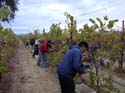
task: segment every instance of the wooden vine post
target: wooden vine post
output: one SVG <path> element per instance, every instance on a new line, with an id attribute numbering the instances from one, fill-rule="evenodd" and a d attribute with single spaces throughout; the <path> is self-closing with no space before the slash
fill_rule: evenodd
<path id="1" fill-rule="evenodd" d="M 71 22 L 71 26 L 70 35 L 71 44 L 72 44 L 73 38 L 73 25 L 74 19 L 72 15 L 70 18 Z"/>
<path id="2" fill-rule="evenodd" d="M 0 46 L 0 66 L 1 68 L 2 57 L 1 56 L 2 52 L 1 51 L 2 51 L 2 47 Z M 0 74 L 0 81 L 1 83 L 2 76 L 1 71 Z"/>
<path id="3" fill-rule="evenodd" d="M 92 57 L 95 68 L 96 80 L 96 92 L 99 93 L 100 93 L 100 81 L 99 72 L 99 68 L 96 57 L 96 51 L 93 51 L 92 53 Z"/>
<path id="4" fill-rule="evenodd" d="M 65 13 L 66 19 L 67 17 L 66 23 L 68 27 L 70 38 L 70 44 L 72 44 L 73 38 L 73 36 L 75 32 L 74 30 L 76 29 L 76 20 L 74 20 L 74 17 L 68 13 L 66 11 Z"/>
<path id="5" fill-rule="evenodd" d="M 122 71 L 123 67 L 124 55 L 124 46 L 125 42 L 124 38 L 125 32 L 124 23 L 124 19 L 122 22 L 122 34 L 121 38 L 122 42 L 120 43 L 122 43 L 121 52 L 121 58 L 119 62 L 119 70 Z"/>

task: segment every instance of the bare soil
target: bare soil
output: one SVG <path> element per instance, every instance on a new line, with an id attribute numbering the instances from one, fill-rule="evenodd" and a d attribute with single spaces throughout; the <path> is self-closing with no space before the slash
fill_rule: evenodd
<path id="1" fill-rule="evenodd" d="M 58 80 L 56 73 L 54 69 L 50 67 L 48 68 L 42 68 L 37 66 L 36 63 L 37 60 L 32 58 L 31 53 L 26 49 L 22 43 L 23 42 L 20 42 L 18 50 L 17 49 L 14 65 L 14 69 L 12 73 L 11 74 L 12 81 L 10 89 L 8 93 L 60 93 L 60 88 Z"/>

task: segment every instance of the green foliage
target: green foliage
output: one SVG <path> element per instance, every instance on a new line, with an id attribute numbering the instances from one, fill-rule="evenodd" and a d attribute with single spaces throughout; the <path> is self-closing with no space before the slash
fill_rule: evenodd
<path id="1" fill-rule="evenodd" d="M 99 20 L 100 26 L 101 27 L 103 27 L 103 23 L 100 18 L 97 17 L 98 18 L 96 18 L 98 22 Z"/>
<path id="2" fill-rule="evenodd" d="M 106 20 L 107 22 L 108 18 L 107 16 L 106 16 L 104 16 L 104 20 Z"/>
<path id="3" fill-rule="evenodd" d="M 49 32 L 51 37 L 49 38 L 53 38 L 55 40 L 59 40 L 59 39 L 62 35 L 62 31 L 60 25 L 61 24 L 52 24 L 50 28 L 50 32 Z"/>
<path id="4" fill-rule="evenodd" d="M 111 29 L 114 25 L 115 22 L 119 22 L 118 21 L 117 19 L 113 20 L 110 20 L 107 25 L 108 29 Z"/>
<path id="5" fill-rule="evenodd" d="M 40 31 L 41 30 L 37 29 L 35 30 L 34 31 L 34 37 L 37 38 L 38 38 Z"/>
<path id="6" fill-rule="evenodd" d="M 75 18 L 67 12 L 65 12 L 65 15 L 67 19 L 66 22 L 68 28 L 68 32 L 71 34 L 69 34 L 71 41 L 76 38 L 77 30 L 77 21 L 73 19 Z"/>
<path id="7" fill-rule="evenodd" d="M 7 9 L 3 7 L 1 8 L 0 9 L 0 21 L 3 21 L 9 18 L 7 17 L 12 14 L 12 11 L 11 10 L 7 10 Z"/>
<path id="8" fill-rule="evenodd" d="M 115 87 L 112 80 L 113 80 L 113 77 L 110 75 L 106 76 L 106 74 L 103 78 L 103 84 L 104 84 L 106 88 L 107 88 L 109 89 L 105 92 L 110 93 L 111 93 L 115 91 L 117 91 L 117 87 L 116 89 Z"/>
<path id="9" fill-rule="evenodd" d="M 3 74 L 7 73 L 8 72 L 8 68 L 6 66 L 2 67 L 4 66 L 0 67 L 0 73 Z"/>
<path id="10" fill-rule="evenodd" d="M 85 23 L 84 28 L 85 30 L 89 30 L 90 29 L 87 23 L 86 25 Z"/>
<path id="11" fill-rule="evenodd" d="M 92 19 L 91 18 L 88 20 L 94 24 L 97 23 Z"/>
<path id="12" fill-rule="evenodd" d="M 7 21 L 8 22 L 13 19 L 14 19 L 15 15 L 15 12 L 18 10 L 17 5 L 19 0 L 0 0 L 0 7 L 2 7 L 6 9 L 6 11 L 10 11 L 12 12 L 10 13 L 6 16 L 7 17 L 2 20 L 3 21 Z M 3 14 L 5 11 L 4 9 L 4 12 L 2 12 Z M 0 15 L 1 13 L 0 11 Z"/>
<path id="13" fill-rule="evenodd" d="M 50 61 L 54 61 L 52 63 L 53 66 L 57 66 L 60 61 L 60 59 L 59 55 L 55 54 L 53 56 L 53 60 Z"/>
<path id="14" fill-rule="evenodd" d="M 5 29 L 1 28 L 0 31 L 0 75 L 1 75 L 8 72 L 8 70 L 6 62 L 8 62 L 13 55 L 15 49 L 18 45 L 18 40 L 17 36 L 13 33 L 11 29 Z"/>
<path id="15" fill-rule="evenodd" d="M 109 59 L 109 56 L 107 56 L 107 52 L 110 54 L 109 52 L 112 51 L 114 45 L 116 45 L 114 41 L 115 39 L 116 41 L 116 35 L 118 34 L 111 32 L 113 33 L 110 33 L 106 32 L 107 27 L 108 29 L 112 29 L 114 25 L 118 20 L 117 19 L 113 20 L 109 20 L 107 16 L 104 16 L 104 22 L 99 18 L 97 16 L 96 20 L 94 20 L 90 18 L 89 21 L 93 24 L 92 26 L 84 25 L 84 29 L 80 30 L 83 31 L 84 31 L 84 36 L 86 35 L 85 32 L 86 30 L 86 32 L 90 31 L 92 33 L 87 33 L 89 37 L 86 38 L 90 38 L 91 41 L 89 42 L 94 43 L 100 42 L 101 44 L 102 45 L 100 48 L 95 51 L 90 51 L 90 55 L 92 56 L 93 60 L 94 69 L 96 73 L 94 75 L 90 70 L 90 81 L 92 85 L 97 85 L 97 93 L 99 93 L 98 89 L 99 90 L 101 89 L 101 85 L 99 85 L 103 82 L 107 82 L 106 83 L 102 83 L 109 89 L 109 92 L 114 91 L 115 91 L 114 88 L 114 86 L 112 82 L 110 82 L 111 80 L 109 76 L 106 78 L 105 79 L 106 75 L 99 74 L 102 72 L 99 70 L 99 66 L 100 66 L 98 62 L 100 57 L 105 56 L 103 57 L 108 57 Z M 112 69 L 111 65 L 112 66 L 113 65 L 112 62 L 106 62 L 107 64 L 105 66 L 107 69 L 111 71 Z M 104 47 L 102 47 L 102 46 L 105 45 L 109 47 L 109 51 L 105 50 L 107 49 Z M 121 49 L 119 44 L 118 42 L 118 46 L 117 48 Z M 96 38 L 94 39 L 93 40 L 94 34 Z M 101 55 L 101 50 L 104 53 L 102 54 Z M 96 35 L 95 32 L 97 31 L 98 31 Z M 97 23 L 96 21 L 97 19 Z M 112 53 L 114 53 L 113 51 Z M 103 74 L 105 74 L 104 72 Z M 104 76 L 104 80 L 103 78 Z"/>
<path id="16" fill-rule="evenodd" d="M 89 76 L 90 80 L 90 83 L 93 87 L 96 83 L 96 76 L 93 72 L 92 74 L 92 67 L 90 70 Z"/>

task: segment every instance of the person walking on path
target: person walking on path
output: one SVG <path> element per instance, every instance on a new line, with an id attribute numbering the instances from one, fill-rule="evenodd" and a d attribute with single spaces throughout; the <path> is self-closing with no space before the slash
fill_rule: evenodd
<path id="1" fill-rule="evenodd" d="M 35 38 L 34 37 L 30 39 L 30 46 L 31 54 L 35 43 Z"/>
<path id="2" fill-rule="evenodd" d="M 82 61 L 82 53 L 87 51 L 88 49 L 88 43 L 84 41 L 81 42 L 77 45 L 72 46 L 70 50 L 67 51 L 59 64 L 58 63 L 57 69 L 57 73 L 59 78 L 61 89 L 61 93 L 75 93 L 75 86 L 74 82 L 73 77 L 75 77 L 76 73 L 79 72 L 77 73 L 82 74 L 86 73 L 86 66 L 82 64 L 81 59 Z M 87 67 L 89 67 L 88 64 Z"/>
<path id="3" fill-rule="evenodd" d="M 26 40 L 25 44 L 25 48 L 28 48 L 29 49 L 30 44 L 30 40 Z"/>
<path id="4" fill-rule="evenodd" d="M 51 44 L 51 40 L 46 41 L 48 42 L 44 41 L 44 43 L 40 45 L 39 49 L 39 53 L 37 63 L 38 66 L 40 66 L 41 60 L 41 58 L 43 62 L 41 66 L 45 68 L 49 66 L 48 62 L 47 61 L 47 53 L 48 53 L 50 48 L 52 48 Z"/>
<path id="5" fill-rule="evenodd" d="M 39 48 L 40 42 L 41 44 L 40 39 L 37 38 L 35 41 L 35 45 L 33 54 L 32 55 L 33 58 L 35 58 L 35 55 L 38 55 Z"/>

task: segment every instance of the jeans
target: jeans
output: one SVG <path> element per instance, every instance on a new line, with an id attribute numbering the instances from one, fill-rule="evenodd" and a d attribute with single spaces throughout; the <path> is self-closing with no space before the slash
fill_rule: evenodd
<path id="1" fill-rule="evenodd" d="M 34 51 L 32 55 L 33 59 L 35 56 L 36 55 L 38 55 L 38 49 L 39 51 L 38 46 L 39 45 L 35 45 Z"/>
<path id="2" fill-rule="evenodd" d="M 37 65 L 40 66 L 41 60 L 41 58 L 43 62 L 42 65 L 43 67 L 47 67 L 48 66 L 47 57 L 47 53 L 45 52 L 41 52 L 39 49 L 38 62 L 37 60 Z"/>
<path id="3" fill-rule="evenodd" d="M 33 53 L 34 45 L 30 45 L 30 52 Z"/>
<path id="4" fill-rule="evenodd" d="M 59 76 L 59 80 L 61 88 L 61 93 L 75 93 L 75 86 L 73 78 L 65 77 L 66 76 L 57 75 Z"/>

